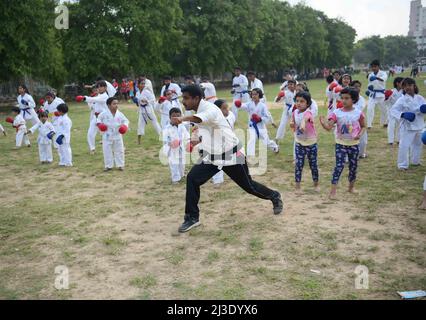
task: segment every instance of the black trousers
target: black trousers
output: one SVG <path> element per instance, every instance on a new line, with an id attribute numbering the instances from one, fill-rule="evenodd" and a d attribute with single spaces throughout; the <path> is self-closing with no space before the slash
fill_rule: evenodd
<path id="1" fill-rule="evenodd" d="M 202 164 L 195 165 L 188 174 L 187 179 L 185 219 L 191 218 L 192 219 L 199 220 L 199 209 L 198 205 L 200 197 L 200 186 L 207 182 L 216 174 L 220 171 L 216 165 L 205 163 L 200 163 Z M 266 200 L 271 200 L 278 195 L 278 192 L 270 189 L 263 185 L 255 181 L 251 178 L 247 164 L 243 155 L 245 161 L 238 161 L 236 165 L 230 166 L 224 166 L 222 170 L 236 183 L 245 191 L 259 198 Z"/>

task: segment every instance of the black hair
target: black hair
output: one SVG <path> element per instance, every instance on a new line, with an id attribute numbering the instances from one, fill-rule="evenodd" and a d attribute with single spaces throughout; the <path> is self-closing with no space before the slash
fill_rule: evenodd
<path id="1" fill-rule="evenodd" d="M 357 85 L 358 83 L 361 87 L 362 85 L 362 84 L 359 80 L 355 80 L 350 83 L 350 87 L 354 87 L 356 83 Z"/>
<path id="2" fill-rule="evenodd" d="M 419 90 L 415 80 L 412 78 L 406 78 L 402 81 L 402 85 L 403 87 L 407 85 L 414 85 L 415 87 L 415 94 L 418 94 L 419 92 Z M 405 93 L 405 90 L 404 91 Z"/>
<path id="3" fill-rule="evenodd" d="M 301 86 L 303 90 L 301 91 L 309 92 L 309 89 L 306 83 L 305 82 L 301 83 L 301 82 L 297 84 L 297 85 Z"/>
<path id="4" fill-rule="evenodd" d="M 354 104 L 358 102 L 359 100 L 359 93 L 355 88 L 351 87 L 347 87 L 343 89 L 340 94 L 342 95 L 344 94 L 348 94 L 350 95 L 352 100 Z"/>
<path id="5" fill-rule="evenodd" d="M 237 66 L 233 68 L 235 69 L 233 70 L 238 70 L 242 71 L 241 67 Z"/>
<path id="6" fill-rule="evenodd" d="M 380 67 L 380 61 L 377 59 L 376 59 L 372 61 L 370 65 L 371 66 L 376 66 Z"/>
<path id="7" fill-rule="evenodd" d="M 341 75 L 341 72 L 338 70 L 336 70 L 331 74 L 335 75 L 336 74 Z"/>
<path id="8" fill-rule="evenodd" d="M 19 107 L 12 107 L 11 111 L 19 114 L 21 112 Z"/>
<path id="9" fill-rule="evenodd" d="M 248 71 L 247 73 L 247 77 L 248 75 L 252 75 L 256 76 L 256 73 L 253 71 Z"/>
<path id="10" fill-rule="evenodd" d="M 167 75 L 163 77 L 163 80 L 172 80 L 171 76 Z"/>
<path id="11" fill-rule="evenodd" d="M 292 79 L 291 79 L 287 81 L 287 84 L 293 83 L 295 86 L 297 84 L 296 80 Z"/>
<path id="12" fill-rule="evenodd" d="M 219 99 L 215 101 L 214 104 L 219 108 L 221 108 L 224 103 L 225 105 L 226 101 L 222 99 Z"/>
<path id="13" fill-rule="evenodd" d="M 175 113 L 182 114 L 182 113 L 181 109 L 177 108 L 173 107 L 175 108 L 171 108 L 169 112 L 169 116 L 170 118 L 172 114 Z"/>
<path id="14" fill-rule="evenodd" d="M 20 84 L 18 88 L 21 87 L 22 87 L 27 94 L 30 94 L 27 86 L 23 84 L 21 86 Z"/>
<path id="15" fill-rule="evenodd" d="M 202 82 L 209 81 L 209 78 L 207 77 L 202 77 Z"/>
<path id="16" fill-rule="evenodd" d="M 259 88 L 255 88 L 251 91 L 253 92 L 254 91 L 258 93 L 260 99 L 262 99 L 264 96 L 263 91 Z"/>
<path id="17" fill-rule="evenodd" d="M 62 112 L 64 114 L 68 113 L 68 106 L 64 103 L 62 104 L 61 104 L 57 107 L 57 111 Z"/>
<path id="18" fill-rule="evenodd" d="M 45 96 L 46 97 L 50 97 L 54 99 L 56 96 L 53 92 L 50 91 L 46 93 Z"/>
<path id="19" fill-rule="evenodd" d="M 400 83 L 402 83 L 404 79 L 405 78 L 400 77 L 396 77 L 393 82 L 394 89 L 395 88 L 397 88 L 397 84 Z"/>
<path id="20" fill-rule="evenodd" d="M 184 77 L 184 80 L 189 80 L 194 81 L 194 78 L 192 76 L 188 75 Z"/>
<path id="21" fill-rule="evenodd" d="M 107 99 L 106 103 L 109 107 L 115 99 L 116 100 L 118 101 L 118 99 L 114 97 L 111 97 Z"/>
<path id="22" fill-rule="evenodd" d="M 101 81 L 97 81 L 96 86 L 97 88 L 102 87 L 107 87 L 107 83 L 103 80 L 99 80 Z"/>
<path id="23" fill-rule="evenodd" d="M 45 111 L 41 112 L 38 113 L 39 119 L 41 119 L 43 117 L 47 117 L 48 119 L 48 113 Z"/>
<path id="24" fill-rule="evenodd" d="M 105 79 L 101 76 L 98 76 L 96 80 L 97 82 L 102 81 Z"/>
<path id="25" fill-rule="evenodd" d="M 334 81 L 334 79 L 333 75 L 330 75 L 326 77 L 326 81 L 329 85 L 330 84 Z"/>
<path id="26" fill-rule="evenodd" d="M 312 99 L 310 93 L 305 91 L 300 91 L 302 92 L 298 92 L 295 96 L 295 100 L 297 98 L 302 98 L 306 100 L 307 101 L 307 105 L 309 108 L 312 104 Z"/>
<path id="27" fill-rule="evenodd" d="M 192 98 L 199 97 L 201 101 L 204 95 L 203 91 L 200 86 L 196 85 L 187 85 L 182 89 L 182 93 L 188 93 Z"/>
<path id="28" fill-rule="evenodd" d="M 352 76 L 348 74 L 343 74 L 340 78 L 338 82 L 339 82 L 340 85 L 343 85 L 343 79 L 344 77 L 348 77 L 350 78 L 350 82 L 352 82 Z"/>

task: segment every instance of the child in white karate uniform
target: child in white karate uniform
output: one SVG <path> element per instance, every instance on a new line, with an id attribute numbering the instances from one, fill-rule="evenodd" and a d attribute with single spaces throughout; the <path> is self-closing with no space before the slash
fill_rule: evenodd
<path id="1" fill-rule="evenodd" d="M 160 97 L 159 101 L 156 105 L 156 111 L 160 113 L 161 128 L 164 130 L 170 123 L 170 111 L 173 107 L 172 102 L 172 98 L 173 94 L 170 90 L 166 90 L 165 92 L 165 96 Z"/>
<path id="2" fill-rule="evenodd" d="M 234 67 L 234 73 L 235 75 L 233 79 L 232 86 L 231 94 L 233 95 L 233 99 L 234 105 L 233 103 L 232 111 L 234 114 L 236 119 L 238 119 L 238 115 L 239 107 L 235 105 L 236 100 L 237 101 L 241 101 L 243 103 L 248 103 L 250 99 L 250 97 L 248 91 L 249 82 L 246 76 L 242 74 L 242 71 L 240 67 L 236 67 L 235 69 Z"/>
<path id="3" fill-rule="evenodd" d="M 356 80 L 351 82 L 350 86 L 356 90 L 359 94 L 359 101 L 354 104 L 354 108 L 364 113 L 366 106 L 366 101 L 364 97 L 361 94 L 362 83 L 360 81 Z M 364 132 L 360 139 L 359 148 L 359 157 L 360 159 L 364 159 L 368 157 L 367 153 L 368 137 L 368 131 L 364 129 Z"/>
<path id="4" fill-rule="evenodd" d="M 225 100 L 218 99 L 214 103 L 222 112 L 230 126 L 232 130 L 234 130 L 235 122 L 236 122 L 235 115 L 231 112 L 229 111 L 229 107 Z M 221 170 L 214 176 L 213 176 L 212 180 L 214 185 L 219 185 L 223 183 L 224 181 L 224 174 L 222 170 Z"/>
<path id="5" fill-rule="evenodd" d="M 7 136 L 6 132 L 3 126 L 0 124 L 0 132 L 5 136 Z"/>
<path id="6" fill-rule="evenodd" d="M 28 131 L 28 134 L 34 134 L 38 130 L 39 132 L 37 140 L 39 151 L 39 156 L 41 164 L 50 164 L 53 162 L 52 147 L 52 139 L 55 134 L 55 130 L 52 123 L 48 121 L 48 112 L 40 112 L 39 117 L 40 121 Z"/>
<path id="7" fill-rule="evenodd" d="M 393 106 L 403 94 L 402 85 L 402 81 L 405 79 L 401 77 L 394 78 L 394 88 L 391 92 L 391 95 L 385 100 L 386 105 L 388 109 L 388 143 L 392 146 L 395 142 L 399 142 L 399 135 L 400 119 L 396 119 L 396 118 L 392 116 L 390 110 Z"/>
<path id="8" fill-rule="evenodd" d="M 163 140 L 164 144 L 163 149 L 164 154 L 167 155 L 169 163 L 171 174 L 172 183 L 175 184 L 179 183 L 185 175 L 186 151 L 186 147 L 190 139 L 190 135 L 187 129 L 185 124 L 174 125 L 170 124 L 163 130 Z M 176 117 L 181 117 L 183 112 L 178 108 L 172 108 L 169 113 L 170 119 Z"/>
<path id="9" fill-rule="evenodd" d="M 145 134 L 145 128 L 149 121 L 150 122 L 159 136 L 161 135 L 161 128 L 158 122 L 154 109 L 156 101 L 155 100 L 155 96 L 149 89 L 145 87 L 145 82 L 141 80 L 138 84 L 138 91 L 133 101 L 137 104 L 138 108 L 139 115 L 138 120 L 138 144 L 141 144 L 141 139 Z"/>
<path id="10" fill-rule="evenodd" d="M 109 171 L 113 169 L 114 165 L 121 171 L 124 171 L 125 161 L 125 156 L 123 138 L 122 136 L 128 131 L 129 124 L 129 120 L 125 117 L 123 113 L 118 110 L 118 98 L 108 98 L 107 103 L 108 109 L 100 114 L 97 119 L 97 125 L 102 134 L 103 144 L 103 151 L 105 168 L 104 171 Z"/>
<path id="11" fill-rule="evenodd" d="M 43 107 L 44 111 L 48 113 L 48 114 L 51 118 L 51 122 L 54 128 L 56 133 L 57 129 L 57 124 L 58 114 L 57 107 L 61 104 L 65 103 L 64 100 L 56 96 L 57 95 L 53 92 L 48 92 L 45 96 L 45 101 L 43 105 Z M 54 140 L 53 142 L 53 147 L 57 150 L 58 146 Z"/>
<path id="12" fill-rule="evenodd" d="M 400 120 L 400 140 L 398 156 L 398 169 L 403 170 L 407 170 L 410 164 L 417 166 L 421 164 L 422 150 L 422 138 L 421 138 L 425 123 L 424 120 L 424 115 L 426 112 L 426 101 L 424 97 L 418 94 L 419 92 L 418 88 L 414 79 L 410 78 L 405 78 L 402 84 L 403 89 L 405 94 L 397 101 L 390 111 L 393 117 Z"/>
<path id="13" fill-rule="evenodd" d="M 65 104 L 60 104 L 57 109 L 59 116 L 57 122 L 56 142 L 58 145 L 59 162 L 59 166 L 64 167 L 72 167 L 72 156 L 71 143 L 70 145 L 71 139 L 71 134 L 72 122 L 68 115 L 68 106 Z"/>
<path id="14" fill-rule="evenodd" d="M 380 63 L 378 60 L 374 60 L 371 64 L 371 72 L 368 77 L 369 82 L 368 87 L 369 93 L 369 97 L 367 113 L 367 118 L 368 128 L 371 129 L 374 121 L 375 111 L 376 106 L 379 106 L 381 111 L 381 116 L 380 121 L 381 125 L 387 126 L 388 120 L 388 111 L 385 104 L 385 99 L 386 83 L 388 76 L 385 71 L 380 70 Z"/>
<path id="15" fill-rule="evenodd" d="M 252 102 L 243 104 L 238 100 L 234 102 L 235 106 L 244 110 L 248 112 L 249 116 L 249 139 L 247 149 L 247 156 L 251 157 L 255 156 L 256 142 L 258 140 L 260 140 L 269 148 L 275 153 L 279 153 L 279 147 L 273 139 L 272 141 L 269 137 L 266 125 L 273 122 L 272 117 L 266 105 L 259 100 L 263 98 L 263 92 L 259 89 L 254 89 L 251 94 L 252 98 Z"/>
<path id="16" fill-rule="evenodd" d="M 16 129 L 15 148 L 15 149 L 19 149 L 22 145 L 22 141 L 27 147 L 31 147 L 30 141 L 26 134 L 27 131 L 26 122 L 21 111 L 19 107 L 14 107 L 13 109 L 12 107 L 12 112 L 13 118 L 8 117 L 5 122 L 11 123 L 14 129 L 15 128 Z"/>
<path id="17" fill-rule="evenodd" d="M 18 94 L 17 100 L 21 113 L 22 116 L 25 121 L 31 121 L 34 126 L 39 120 L 37 114 L 34 109 L 36 105 L 33 98 L 29 93 L 28 88 L 24 85 L 20 85 L 18 88 L 19 96 Z"/>
<path id="18" fill-rule="evenodd" d="M 286 89 L 285 89 L 279 93 L 274 102 L 284 101 L 283 111 L 279 127 L 277 131 L 276 137 L 276 141 L 283 140 L 285 136 L 285 132 L 288 121 L 292 118 L 292 110 L 294 103 L 294 97 L 296 93 L 296 80 L 288 80 Z"/>

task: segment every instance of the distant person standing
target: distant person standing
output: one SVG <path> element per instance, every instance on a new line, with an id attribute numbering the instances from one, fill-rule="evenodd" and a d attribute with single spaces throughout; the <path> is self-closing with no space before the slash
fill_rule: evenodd
<path id="1" fill-rule="evenodd" d="M 232 110 L 231 110 L 234 114 L 236 119 L 238 120 L 238 109 L 235 105 L 235 101 L 239 100 L 240 101 L 244 103 L 249 101 L 250 98 L 248 92 L 248 88 L 249 84 L 248 80 L 246 76 L 242 74 L 242 71 L 240 67 L 235 67 L 234 70 L 234 76 L 232 84 L 232 89 L 231 93 L 233 96 L 233 102 Z"/>
<path id="2" fill-rule="evenodd" d="M 385 99 L 386 83 L 388 76 L 386 72 L 380 69 L 380 62 L 377 60 L 373 60 L 370 66 L 372 72 L 368 76 L 369 85 L 368 83 L 369 99 L 367 113 L 367 120 L 368 128 L 371 129 L 373 125 L 375 113 L 376 106 L 379 106 L 381 111 L 381 117 L 380 121 L 381 125 L 387 127 L 388 121 L 388 111 L 385 104 Z"/>
<path id="3" fill-rule="evenodd" d="M 261 101 L 265 103 L 266 103 L 266 98 L 263 83 L 260 79 L 258 79 L 254 71 L 249 71 L 247 74 L 250 86 L 250 91 L 254 90 L 255 89 L 259 89 L 263 92 L 264 96 Z"/>

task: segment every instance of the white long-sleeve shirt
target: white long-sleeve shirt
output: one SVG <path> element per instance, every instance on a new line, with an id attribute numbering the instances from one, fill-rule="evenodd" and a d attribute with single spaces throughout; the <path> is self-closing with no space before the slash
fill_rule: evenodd
<path id="1" fill-rule="evenodd" d="M 30 108 L 34 109 L 36 106 L 35 102 L 32 96 L 26 93 L 22 96 L 23 95 L 19 95 L 17 98 L 17 101 L 21 110 Z M 29 103 L 27 104 L 23 103 L 23 101 Z"/>
<path id="2" fill-rule="evenodd" d="M 254 81 L 251 81 L 250 85 L 250 89 L 252 90 L 257 88 L 258 89 L 262 90 L 263 93 L 265 93 L 263 83 L 260 79 L 256 78 L 255 79 Z"/>
<path id="3" fill-rule="evenodd" d="M 49 114 L 53 113 L 57 111 L 57 107 L 61 104 L 63 104 L 65 103 L 64 100 L 58 97 L 54 97 L 56 98 L 49 104 L 46 100 L 43 106 L 44 110 L 49 112 Z"/>
<path id="4" fill-rule="evenodd" d="M 94 97 L 85 96 L 85 100 L 88 104 L 92 104 L 94 113 L 99 115 L 100 114 L 108 109 L 107 104 L 108 103 L 106 103 L 109 97 L 107 93 L 105 92 L 103 93 L 98 95 Z"/>
<path id="5" fill-rule="evenodd" d="M 249 83 L 247 78 L 245 75 L 241 74 L 241 75 L 237 77 L 236 75 L 233 79 L 233 80 L 232 84 L 236 94 L 240 94 L 244 92 L 247 92 L 248 90 Z"/>
<path id="6" fill-rule="evenodd" d="M 175 159 L 181 156 L 184 156 L 184 152 L 186 147 L 190 140 L 190 135 L 185 125 L 183 124 L 176 126 L 170 124 L 166 127 L 165 127 L 162 133 L 162 136 L 164 144 L 163 151 L 169 158 L 173 158 Z M 169 144 L 175 140 L 179 140 L 180 143 L 178 148 L 175 149 L 171 148 Z"/>
<path id="7" fill-rule="evenodd" d="M 62 140 L 66 143 L 70 143 L 71 137 L 72 120 L 69 118 L 67 114 L 64 115 L 58 117 L 57 121 L 56 132 L 56 136 L 58 137 L 62 135 L 64 135 L 64 140 Z"/>
<path id="8" fill-rule="evenodd" d="M 386 90 L 386 82 L 388 78 L 388 76 L 386 72 L 381 70 L 379 70 L 377 74 L 371 73 L 369 74 L 368 78 L 369 84 L 368 82 L 368 87 L 373 86 L 374 90 Z M 376 92 L 374 96 L 374 92 L 370 92 L 370 98 L 374 98 L 374 97 L 378 98 L 382 98 L 386 95 L 385 94 L 381 92 Z M 370 81 L 371 76 L 375 76 L 382 79 L 383 81 L 376 80 L 374 81 Z"/>
<path id="9" fill-rule="evenodd" d="M 141 106 L 148 104 L 149 105 L 152 107 L 154 107 L 156 102 L 155 100 L 155 96 L 149 89 L 145 87 L 142 92 L 138 91 L 136 94 L 136 98 L 138 101 L 138 105 Z"/>
<path id="10" fill-rule="evenodd" d="M 107 131 L 102 133 L 102 136 L 105 143 L 110 143 L 115 140 L 119 140 L 123 138 L 119 131 L 120 126 L 125 125 L 129 128 L 129 121 L 121 111 L 117 110 L 114 116 L 109 109 L 100 114 L 97 119 L 97 123 L 104 123 L 107 127 Z"/>
<path id="11" fill-rule="evenodd" d="M 398 100 L 390 110 L 391 115 L 397 119 L 401 119 L 401 128 L 411 131 L 423 130 L 425 125 L 424 119 L 424 115 L 420 111 L 420 106 L 426 103 L 426 101 L 424 97 L 420 95 L 414 95 L 414 97 L 406 94 L 399 98 Z M 416 117 L 413 122 L 401 118 L 402 113 L 409 112 L 415 113 Z"/>
<path id="12" fill-rule="evenodd" d="M 262 121 L 259 123 L 257 125 L 259 129 L 265 129 L 267 124 L 268 124 L 274 121 L 273 120 L 271 113 L 270 113 L 266 104 L 262 102 L 258 102 L 257 105 L 254 101 L 250 101 L 252 102 L 242 104 L 241 109 L 247 111 L 249 115 L 249 126 L 251 123 L 251 118 L 253 114 L 256 114 L 262 118 Z"/>
<path id="13" fill-rule="evenodd" d="M 16 130 L 17 132 L 20 131 L 27 131 L 26 122 L 22 114 L 23 113 L 19 113 L 14 119 L 13 126 Z"/>
<path id="14" fill-rule="evenodd" d="M 214 103 L 217 99 L 217 94 L 216 89 L 213 83 L 207 82 L 205 82 L 200 85 L 204 90 L 205 100 Z"/>
<path id="15" fill-rule="evenodd" d="M 33 135 L 38 129 L 40 131 L 39 132 L 37 140 L 38 144 L 42 144 L 43 145 L 47 144 L 51 144 L 51 140 L 46 136 L 51 132 L 55 132 L 55 130 L 53 126 L 53 124 L 48 121 L 47 120 L 44 124 L 40 121 L 29 130 Z"/>

